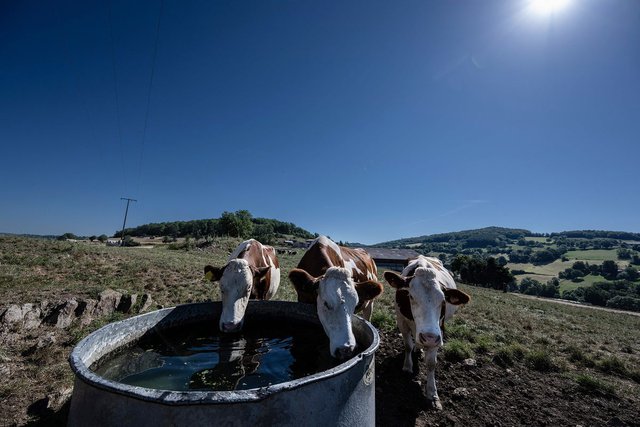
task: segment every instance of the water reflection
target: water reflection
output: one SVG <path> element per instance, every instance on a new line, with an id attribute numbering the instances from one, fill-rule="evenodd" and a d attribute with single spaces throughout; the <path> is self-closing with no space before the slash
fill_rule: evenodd
<path id="1" fill-rule="evenodd" d="M 328 340 L 320 326 L 309 324 L 264 323 L 256 324 L 247 323 L 240 334 L 220 334 L 214 324 L 200 324 L 153 333 L 140 340 L 137 345 L 96 364 L 95 372 L 103 377 L 127 384 L 159 389 L 180 391 L 191 390 L 241 390 L 262 387 L 304 377 L 336 366 L 339 362 L 330 356 Z"/>

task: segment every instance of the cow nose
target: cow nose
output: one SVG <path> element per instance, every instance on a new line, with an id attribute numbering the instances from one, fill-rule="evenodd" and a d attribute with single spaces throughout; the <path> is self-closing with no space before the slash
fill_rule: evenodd
<path id="1" fill-rule="evenodd" d="M 222 331 L 225 332 L 233 332 L 239 329 L 239 324 L 237 324 L 233 322 L 225 322 L 223 323 L 222 324 Z"/>
<path id="2" fill-rule="evenodd" d="M 419 340 L 422 345 L 429 347 L 434 347 L 439 345 L 440 343 L 440 336 L 436 334 L 430 333 L 419 333 Z"/>
<path id="3" fill-rule="evenodd" d="M 343 360 L 348 358 L 352 355 L 354 348 L 354 346 L 348 345 L 344 345 L 342 346 L 337 348 L 335 352 L 337 360 L 338 359 L 339 359 Z"/>

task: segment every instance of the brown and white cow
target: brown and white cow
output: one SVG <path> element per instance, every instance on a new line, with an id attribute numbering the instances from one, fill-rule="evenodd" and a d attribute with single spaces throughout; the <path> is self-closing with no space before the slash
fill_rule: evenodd
<path id="1" fill-rule="evenodd" d="M 264 245 L 254 239 L 250 239 L 241 243 L 229 257 L 226 265 L 222 267 L 215 267 L 208 265 L 204 268 L 206 279 L 213 281 L 219 281 L 220 285 L 222 301 L 222 313 L 219 323 L 219 327 L 222 332 L 234 332 L 241 329 L 244 319 L 245 312 L 249 299 L 269 300 L 276 294 L 280 280 L 280 272 L 279 263 L 273 247 Z"/>
<path id="2" fill-rule="evenodd" d="M 470 300 L 469 296 L 456 288 L 455 281 L 439 259 L 421 255 L 411 261 L 401 274 L 391 271 L 384 272 L 385 280 L 396 289 L 395 305 L 397 325 L 401 332 L 405 343 L 404 371 L 413 373 L 413 363 L 411 354 L 414 349 L 414 345 L 424 350 L 427 367 L 426 399 L 435 409 L 442 409 L 437 392 L 435 380 L 435 368 L 438 348 L 442 346 L 443 338 L 444 321 L 452 317 L 456 310 L 458 305 L 465 304 Z"/>
<path id="3" fill-rule="evenodd" d="M 290 272 L 289 277 L 297 292 L 299 302 L 316 304 L 318 316 L 330 342 L 330 351 L 332 356 L 341 359 L 349 358 L 354 350 L 356 343 L 351 326 L 351 314 L 361 311 L 365 319 L 370 320 L 373 307 L 373 299 L 383 293 L 383 285 L 377 281 L 377 267 L 365 250 L 339 246 L 325 236 L 320 236 L 311 245 L 300 261 L 297 268 Z"/>

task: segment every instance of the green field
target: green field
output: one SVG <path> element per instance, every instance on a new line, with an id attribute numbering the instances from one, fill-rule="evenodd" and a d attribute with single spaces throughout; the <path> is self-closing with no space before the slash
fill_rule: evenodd
<path id="1" fill-rule="evenodd" d="M 547 237 L 525 237 L 524 239 L 528 241 L 532 241 L 542 243 L 547 243 Z"/>
<path id="2" fill-rule="evenodd" d="M 609 260 L 613 260 L 619 263 L 619 265 L 627 265 L 629 262 L 618 260 L 617 255 L 617 249 L 593 249 L 591 250 L 583 250 L 569 251 L 565 253 L 565 257 L 571 260 L 578 260 L 601 263 L 602 261 Z"/>
<path id="3" fill-rule="evenodd" d="M 569 261 L 556 260 L 551 263 L 543 265 L 536 265 L 529 263 L 508 263 L 506 266 L 512 270 L 523 270 L 528 273 L 514 276 L 518 282 L 525 278 L 529 278 L 537 280 L 544 283 L 553 278 L 566 269 L 571 268 L 574 262 L 579 261 L 583 261 L 592 264 L 600 264 L 606 260 L 613 260 L 622 268 L 627 266 L 628 262 L 617 259 L 617 249 L 612 249 L 608 250 L 586 250 L 568 251 L 565 256 Z M 596 282 L 608 281 L 601 276 L 586 275 L 583 282 L 573 282 L 569 280 L 560 280 L 560 291 L 571 290 L 581 287 L 591 285 Z"/>
<path id="4" fill-rule="evenodd" d="M 597 282 L 607 282 L 609 281 L 602 276 L 598 275 L 595 276 L 590 274 L 584 277 L 582 282 L 573 282 L 570 280 L 560 280 L 560 293 L 569 290 L 573 290 L 577 288 L 582 287 L 589 286 Z"/>

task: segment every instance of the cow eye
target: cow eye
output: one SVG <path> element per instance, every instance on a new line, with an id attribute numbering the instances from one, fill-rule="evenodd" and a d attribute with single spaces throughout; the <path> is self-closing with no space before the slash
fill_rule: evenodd
<path id="1" fill-rule="evenodd" d="M 410 293 L 409 296 L 410 300 L 414 300 L 414 298 Z"/>
<path id="2" fill-rule="evenodd" d="M 326 309 L 331 310 L 331 308 L 327 302 L 325 300 L 324 305 L 326 308 Z"/>

